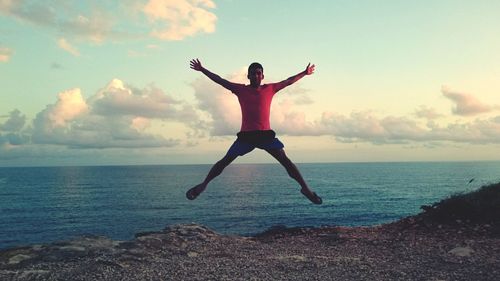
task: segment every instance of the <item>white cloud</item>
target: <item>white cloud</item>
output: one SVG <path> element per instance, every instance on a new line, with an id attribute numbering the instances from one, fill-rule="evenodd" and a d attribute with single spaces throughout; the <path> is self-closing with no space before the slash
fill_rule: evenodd
<path id="1" fill-rule="evenodd" d="M 298 109 L 299 104 L 295 101 L 286 97 L 281 97 L 282 93 L 280 93 L 279 96 L 275 96 L 271 110 L 271 125 L 279 134 L 294 135 L 320 135 L 325 134 L 320 126 L 314 122 L 308 121 L 306 115 L 303 111 Z"/>
<path id="2" fill-rule="evenodd" d="M 53 105 L 47 107 L 43 112 L 43 113 L 47 115 L 47 121 L 51 128 L 60 127 L 64 127 L 66 123 L 71 121 L 88 111 L 88 106 L 82 97 L 81 90 L 77 88 L 75 88 L 59 93 L 57 102 Z"/>
<path id="3" fill-rule="evenodd" d="M 215 31 L 215 24 L 217 19 L 216 15 L 207 9 L 215 9 L 215 2 L 208 0 L 149 0 L 147 4 L 143 7 L 143 11 L 150 21 L 156 26 L 151 33 L 152 36 L 164 40 L 181 40 L 185 38 L 201 32 L 206 33 L 211 33 Z"/>
<path id="4" fill-rule="evenodd" d="M 4 47 L 0 47 L 0 62 L 8 62 L 13 54 L 14 53 L 12 49 Z"/>
<path id="5" fill-rule="evenodd" d="M 363 112 L 353 112 L 350 116 L 346 116 L 334 113 L 324 112 L 320 122 L 322 128 L 324 129 L 319 131 L 325 134 L 331 134 L 341 141 L 349 142 L 356 141 L 363 141 L 370 140 L 373 142 L 381 142 L 388 137 L 387 135 L 387 131 L 384 127 L 380 119 L 376 117 L 373 113 L 369 111 Z"/>
<path id="6" fill-rule="evenodd" d="M 160 89 L 153 86 L 142 89 L 137 89 L 127 86 L 119 79 L 113 79 L 108 85 L 99 91 L 89 99 L 92 104 L 92 109 L 94 113 L 107 116 L 128 115 L 138 116 L 150 118 L 171 119 L 186 121 L 190 119 L 197 119 L 196 112 L 182 101 L 179 101 L 167 95 Z"/>
<path id="7" fill-rule="evenodd" d="M 442 94 L 449 99 L 455 103 L 455 107 L 452 110 L 454 114 L 458 115 L 467 116 L 474 115 L 491 111 L 493 107 L 482 103 L 478 99 L 471 95 L 458 92 L 450 90 L 446 87 L 442 87 Z"/>
<path id="8" fill-rule="evenodd" d="M 193 108 L 186 104 L 175 100 L 156 88 L 135 89 L 127 86 L 119 79 L 113 79 L 108 85 L 86 100 L 82 97 L 80 89 L 73 89 L 60 93 L 55 104 L 48 105 L 45 109 L 38 114 L 33 123 L 33 143 L 38 144 L 47 144 L 81 148 L 122 148 L 145 147 L 167 147 L 177 145 L 181 142 L 172 138 L 168 138 L 147 132 L 152 120 L 157 119 L 179 122 L 190 125 L 198 122 L 198 117 Z"/>
<path id="9" fill-rule="evenodd" d="M 241 124 L 241 112 L 237 98 L 235 95 L 210 81 L 210 82 L 203 77 L 195 80 L 192 84 L 195 90 L 195 96 L 198 101 L 198 108 L 209 114 L 209 120 L 208 125 L 211 129 L 209 130 L 212 136 L 235 135 L 238 131 Z"/>
<path id="10" fill-rule="evenodd" d="M 66 39 L 62 38 L 61 37 L 58 41 L 58 46 L 62 49 L 66 51 L 75 56 L 80 56 L 80 53 L 78 49 L 70 44 Z"/>

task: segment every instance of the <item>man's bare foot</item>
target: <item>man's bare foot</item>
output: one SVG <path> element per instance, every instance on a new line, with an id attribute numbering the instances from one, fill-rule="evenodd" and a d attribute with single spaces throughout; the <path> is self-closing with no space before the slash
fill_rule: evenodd
<path id="1" fill-rule="evenodd" d="M 312 190 L 305 189 L 301 189 L 300 192 L 309 199 L 312 203 L 317 204 L 322 204 L 322 199 L 316 193 L 311 191 Z"/>
<path id="2" fill-rule="evenodd" d="M 196 199 L 199 195 L 200 194 L 204 191 L 205 187 L 203 184 L 199 184 L 194 187 L 190 189 L 186 192 L 186 195 L 187 199 L 192 200 Z"/>

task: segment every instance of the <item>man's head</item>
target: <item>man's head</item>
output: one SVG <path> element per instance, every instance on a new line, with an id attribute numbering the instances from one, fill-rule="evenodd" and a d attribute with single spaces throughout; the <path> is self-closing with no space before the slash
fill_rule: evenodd
<path id="1" fill-rule="evenodd" d="M 250 81 L 250 84 L 253 86 L 260 86 L 261 82 L 264 78 L 263 68 L 261 64 L 256 62 L 253 62 L 248 68 L 248 72 L 247 77 Z"/>

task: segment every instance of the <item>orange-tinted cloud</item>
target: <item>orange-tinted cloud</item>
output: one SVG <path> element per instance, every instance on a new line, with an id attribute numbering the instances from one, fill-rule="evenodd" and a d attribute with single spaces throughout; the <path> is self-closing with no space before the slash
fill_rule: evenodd
<path id="1" fill-rule="evenodd" d="M 192 36 L 198 33 L 213 33 L 215 30 L 215 24 L 217 20 L 217 16 L 208 10 L 215 8 L 215 3 L 210 0 L 149 0 L 143 8 L 143 12 L 155 27 L 151 33 L 152 36 L 164 40 L 181 40 L 187 37 Z"/>
<path id="2" fill-rule="evenodd" d="M 71 44 L 64 38 L 60 38 L 57 43 L 60 48 L 66 51 L 74 56 L 80 56 L 80 53 L 78 49 Z"/>
<path id="3" fill-rule="evenodd" d="M 69 39 L 90 42 L 96 44 L 101 44 L 108 40 L 120 41 L 132 39 L 142 39 L 149 36 L 163 40 L 181 40 L 187 37 L 205 33 L 214 33 L 216 25 L 217 17 L 211 10 L 215 8 L 215 3 L 210 0 L 131 0 L 113 4 L 108 1 L 82 1 L 77 4 L 63 1 L 22 1 L 0 0 L 0 13 L 20 21 L 31 24 L 37 27 L 41 27 L 57 31 L 57 33 Z M 66 50 L 72 49 L 61 47 Z"/>
<path id="4" fill-rule="evenodd" d="M 451 90 L 445 87 L 442 87 L 441 91 L 443 95 L 455 103 L 455 107 L 452 110 L 453 113 L 457 115 L 468 116 L 489 112 L 495 107 L 485 104 L 481 102 L 475 97 L 469 94 L 462 93 Z"/>
<path id="5" fill-rule="evenodd" d="M 8 62 L 13 54 L 14 53 L 12 49 L 4 47 L 0 47 L 0 62 Z"/>

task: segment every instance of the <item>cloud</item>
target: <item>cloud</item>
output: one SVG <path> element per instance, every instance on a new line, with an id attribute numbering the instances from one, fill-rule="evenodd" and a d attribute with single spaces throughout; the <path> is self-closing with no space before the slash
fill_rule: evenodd
<path id="1" fill-rule="evenodd" d="M 58 46 L 62 49 L 75 56 L 80 56 L 80 53 L 78 49 L 77 49 L 69 43 L 66 39 L 62 38 L 61 37 L 58 41 Z"/>
<path id="2" fill-rule="evenodd" d="M 241 124 L 241 110 L 236 96 L 229 91 L 216 84 L 204 77 L 198 77 L 191 85 L 195 91 L 195 96 L 198 102 L 196 106 L 198 108 L 206 113 L 209 121 L 202 123 L 204 129 L 209 130 L 212 136 L 219 136 L 234 135 L 239 131 Z M 242 70 L 237 73 L 231 75 L 228 80 L 239 83 L 245 82 L 246 76 L 246 70 Z"/>
<path id="3" fill-rule="evenodd" d="M 216 15 L 207 9 L 215 9 L 215 3 L 210 0 L 149 0 L 147 4 L 143 7 L 143 11 L 149 20 L 155 27 L 151 33 L 152 36 L 164 40 L 181 40 L 187 37 L 192 36 L 198 33 L 213 33 L 215 30 L 215 24 L 217 19 Z"/>
<path id="4" fill-rule="evenodd" d="M 10 133 L 4 134 L 0 133 L 0 151 L 3 146 L 10 147 L 17 146 L 29 143 L 30 139 L 29 135 L 25 134 L 15 133 Z"/>
<path id="5" fill-rule="evenodd" d="M 160 46 L 153 44 L 149 44 L 145 47 L 148 49 L 156 50 L 160 50 L 161 48 Z"/>
<path id="6" fill-rule="evenodd" d="M 30 139 L 29 135 L 25 134 L 26 133 L 21 132 L 26 122 L 26 116 L 21 113 L 18 109 L 14 109 L 16 110 L 11 111 L 8 116 L 0 116 L 0 118 L 9 118 L 2 124 L 0 124 L 0 146 L 14 146 L 23 144 L 28 143 Z"/>
<path id="7" fill-rule="evenodd" d="M 117 41 L 143 39 L 149 37 L 164 40 L 181 40 L 187 37 L 194 36 L 198 34 L 214 32 L 217 18 L 210 10 L 215 8 L 215 3 L 210 0 L 129 0 L 117 3 L 108 1 L 61 1 L 57 0 L 39 1 L 22 1 L 0 0 L 0 13 L 22 22 L 29 23 L 35 26 L 44 28 L 68 39 L 100 44 L 108 40 Z M 74 47 L 60 47 L 66 50 L 71 50 L 72 55 L 76 53 Z M 154 47 L 148 49 L 155 49 L 157 45 L 150 45 Z"/>
<path id="8" fill-rule="evenodd" d="M 275 96 L 271 110 L 271 124 L 274 129 L 281 134 L 300 136 L 305 135 L 316 136 L 326 134 L 323 128 L 315 122 L 308 121 L 306 115 L 303 111 L 298 109 L 298 106 L 302 105 L 295 100 L 285 97 L 281 97 L 282 93 L 278 93 L 279 96 Z"/>
<path id="9" fill-rule="evenodd" d="M 69 89 L 58 94 L 54 102 L 39 112 L 31 124 L 19 110 L 13 110 L 8 114 L 0 117 L 0 140 L 1 160 L 28 152 L 35 153 L 37 147 L 43 149 L 50 147 L 49 151 L 66 151 L 73 149 L 87 150 L 97 149 L 138 148 L 136 149 L 173 147 L 182 144 L 193 145 L 208 133 L 212 136 L 234 136 L 239 131 L 241 119 L 240 108 L 236 96 L 204 77 L 200 77 L 191 83 L 195 91 L 196 103 L 192 104 L 174 98 L 153 85 L 142 88 L 135 88 L 118 79 L 114 79 L 97 92 L 86 98 L 79 88 Z M 352 143 L 437 145 L 447 143 L 488 144 L 500 144 L 500 116 L 472 120 L 463 118 L 447 123 L 445 117 L 436 122 L 433 118 L 439 117 L 434 109 L 421 105 L 416 114 L 405 116 L 382 115 L 370 110 L 360 111 L 344 114 L 326 111 L 313 120 L 303 111 L 304 105 L 295 101 L 296 95 L 284 92 L 277 95 L 272 106 L 271 117 L 272 127 L 279 135 L 302 136 L 330 136 L 339 142 Z M 173 122 L 182 124 L 188 130 L 186 140 L 182 141 L 165 131 L 166 137 L 152 131 L 159 122 Z M 246 82 L 245 71 L 230 76 L 229 80 L 237 82 Z"/>
<path id="10" fill-rule="evenodd" d="M 65 91 L 58 94 L 58 100 L 54 105 L 50 105 L 43 111 L 38 115 L 44 115 L 47 122 L 45 123 L 52 128 L 60 127 L 64 127 L 69 122 L 75 119 L 88 111 L 88 106 L 84 100 L 81 94 L 81 90 L 77 88 Z"/>
<path id="11" fill-rule="evenodd" d="M 133 50 L 129 50 L 127 53 L 128 57 L 135 58 L 144 57 L 148 55 L 145 53 Z"/>
<path id="12" fill-rule="evenodd" d="M 8 62 L 13 54 L 14 53 L 12 49 L 4 47 L 0 47 L 0 62 Z"/>
<path id="13" fill-rule="evenodd" d="M 168 147 L 180 144 L 179 140 L 171 138 L 166 138 L 160 135 L 149 133 L 148 130 L 153 120 L 167 120 L 184 123 L 188 126 L 199 122 L 197 114 L 193 108 L 183 102 L 177 101 L 154 87 L 138 89 L 127 86 L 120 79 L 113 79 L 109 84 L 88 99 L 84 99 L 79 88 L 68 90 L 60 93 L 55 103 L 49 105 L 37 115 L 33 122 L 32 139 L 34 144 L 42 144 L 57 145 L 75 148 L 113 148 Z"/>
<path id="14" fill-rule="evenodd" d="M 91 15 L 78 15 L 68 18 L 63 24 L 59 24 L 58 27 L 66 34 L 75 34 L 80 37 L 95 43 L 101 43 L 108 38 L 119 38 L 126 35 L 114 29 L 114 25 L 115 25 L 113 17 L 102 9 L 94 9 Z"/>
<path id="15" fill-rule="evenodd" d="M 471 122 L 455 122 L 442 127 L 437 127 L 432 129 L 432 138 L 439 140 L 444 140 L 456 142 L 470 143 L 477 144 L 500 143 L 500 116 L 496 116 L 496 117 L 484 119 L 477 119 Z"/>
<path id="16" fill-rule="evenodd" d="M 21 113 L 17 108 L 9 113 L 7 121 L 4 122 L 6 123 L 0 124 L 0 131 L 16 132 L 21 130 L 24 126 L 26 122 L 26 116 Z"/>
<path id="17" fill-rule="evenodd" d="M 471 95 L 453 91 L 445 87 L 442 87 L 441 91 L 443 95 L 455 103 L 455 107 L 451 110 L 454 114 L 464 116 L 469 116 L 478 114 L 483 113 L 489 112 L 495 107 L 481 103 L 478 99 Z"/>
<path id="18" fill-rule="evenodd" d="M 46 1 L 42 2 L 26 1 L 16 1 L 2 0 L 0 3 L 0 11 L 5 14 L 25 22 L 51 29 L 68 36 L 72 36 L 96 43 L 102 43 L 108 36 L 118 37 L 121 33 L 113 29 L 114 25 L 114 17 L 107 13 L 105 6 L 100 6 L 96 3 L 87 9 L 81 9 L 81 6 L 58 1 Z M 87 11 L 87 14 L 81 14 L 81 11 Z"/>
<path id="19" fill-rule="evenodd" d="M 40 127 L 44 129 L 43 119 L 38 121 L 35 126 L 35 134 L 33 135 L 35 143 L 40 144 L 48 144 L 61 145 L 74 148 L 141 148 L 154 147 L 167 147 L 177 145 L 179 141 L 172 139 L 167 139 L 161 136 L 146 133 L 141 130 L 143 128 L 137 128 L 133 117 L 109 117 L 90 115 L 64 128 L 55 128 L 48 131 L 40 131 Z"/>
<path id="20" fill-rule="evenodd" d="M 342 115 L 330 114 L 324 114 L 321 124 L 328 133 L 336 137 L 337 140 L 344 142 L 369 142 L 377 144 L 390 143 L 429 142 L 440 141 L 475 144 L 500 143 L 500 115 L 494 118 L 482 119 L 477 119 L 473 121 L 459 121 L 443 125 L 439 125 L 435 123 L 420 124 L 414 120 L 406 117 L 397 117 L 393 116 L 379 117 L 368 111 L 366 112 L 356 112 L 347 117 Z"/>
<path id="21" fill-rule="evenodd" d="M 301 83 L 297 83 L 292 86 L 293 87 L 288 87 L 279 92 L 279 95 L 282 96 L 286 95 L 293 99 L 293 103 L 297 105 L 306 105 L 314 103 L 313 99 L 309 96 L 310 90 L 304 88 L 299 84 Z"/>
<path id="22" fill-rule="evenodd" d="M 415 116 L 419 118 L 423 118 L 427 119 L 432 120 L 439 118 L 444 117 L 444 115 L 436 112 L 436 111 L 434 108 L 428 107 L 424 105 L 422 105 L 417 109 L 415 111 Z"/>
<path id="23" fill-rule="evenodd" d="M 8 13 L 17 3 L 15 1 L 11 0 L 0 0 L 0 12 L 4 13 Z"/>
<path id="24" fill-rule="evenodd" d="M 396 144 L 449 142 L 477 144 L 492 143 L 500 144 L 500 117 L 470 121 L 455 121 L 455 123 L 445 123 L 439 124 L 432 120 L 445 116 L 436 112 L 433 108 L 421 106 L 416 110 L 414 115 L 404 116 L 380 116 L 369 110 L 354 112 L 347 115 L 324 111 L 318 119 L 310 120 L 301 108 L 302 104 L 294 100 L 295 95 L 287 95 L 283 92 L 274 97 L 271 112 L 271 127 L 280 135 L 303 136 L 331 136 L 340 142 L 352 143 L 357 142 L 366 142 L 376 144 Z M 207 114 L 207 128 L 212 136 L 220 136 L 233 135 L 239 131 L 241 119 L 240 108 L 236 96 L 206 78 L 202 77 L 195 80 L 192 84 L 198 104 L 198 108 Z M 238 82 L 244 81 L 243 71 L 231 76 L 228 80 Z M 306 94 L 302 93 L 305 98 L 309 98 Z"/>
<path id="25" fill-rule="evenodd" d="M 403 143 L 409 141 L 421 141 L 425 139 L 427 129 L 417 124 L 417 122 L 406 117 L 399 117 L 393 116 L 379 117 L 370 111 L 364 111 L 360 112 L 353 112 L 348 116 L 331 113 L 324 113 L 319 124 L 323 127 L 322 132 L 335 136 L 338 141 L 345 142 L 369 142 L 377 144 L 386 143 Z"/>
<path id="26" fill-rule="evenodd" d="M 179 120 L 185 122 L 193 119 L 197 119 L 197 115 L 193 108 L 181 101 L 175 99 L 167 95 L 160 89 L 152 86 L 142 89 L 138 89 L 127 86 L 120 79 L 113 79 L 107 86 L 100 90 L 93 96 L 89 99 L 92 104 L 93 113 L 105 116 L 112 116 L 129 115 L 153 118 Z"/>
<path id="27" fill-rule="evenodd" d="M 401 133 L 397 134 L 397 129 L 404 130 L 408 133 L 410 127 L 414 129 L 416 125 L 407 120 L 405 124 L 401 118 L 389 117 L 385 120 L 380 120 L 369 112 L 353 113 L 349 117 L 332 113 L 323 113 L 322 119 L 314 120 L 308 120 L 307 116 L 299 107 L 305 104 L 296 101 L 295 97 L 299 96 L 306 99 L 310 99 L 305 90 L 298 91 L 291 89 L 279 93 L 274 97 L 271 112 L 271 125 L 274 130 L 281 135 L 304 136 L 332 135 L 343 141 L 366 141 L 379 143 L 384 142 L 401 142 Z M 207 113 L 209 118 L 207 125 L 212 136 L 221 136 L 234 135 L 239 131 L 241 123 L 241 112 L 237 97 L 232 93 L 204 77 L 195 80 L 192 84 L 198 104 L 198 108 Z M 230 76 L 228 80 L 240 83 L 245 81 L 247 73 L 243 70 Z M 397 140 L 391 138 L 399 136 Z"/>
<path id="28" fill-rule="evenodd" d="M 64 68 L 61 64 L 54 62 L 50 65 L 51 70 L 52 69 L 62 69 Z"/>

